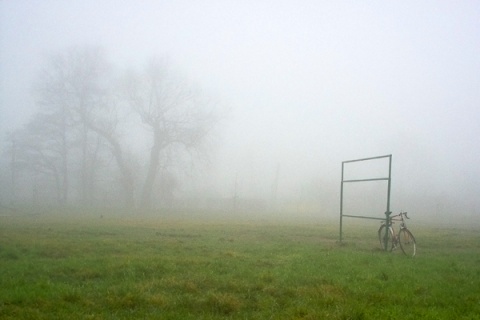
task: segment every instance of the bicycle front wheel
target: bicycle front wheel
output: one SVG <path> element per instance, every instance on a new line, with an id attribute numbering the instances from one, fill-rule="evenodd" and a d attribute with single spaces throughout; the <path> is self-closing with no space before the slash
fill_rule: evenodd
<path id="1" fill-rule="evenodd" d="M 415 239 L 413 235 L 408 229 L 404 228 L 399 231 L 399 240 L 400 246 L 405 255 L 411 256 L 415 256 L 416 252 L 416 243 Z"/>
<path id="2" fill-rule="evenodd" d="M 379 228 L 378 233 L 378 235 L 380 243 L 382 250 L 386 250 L 390 251 L 393 249 L 394 243 L 394 237 L 393 232 L 391 228 L 387 228 L 385 224 L 384 224 Z M 386 244 L 386 240 L 387 242 L 387 247 Z"/>

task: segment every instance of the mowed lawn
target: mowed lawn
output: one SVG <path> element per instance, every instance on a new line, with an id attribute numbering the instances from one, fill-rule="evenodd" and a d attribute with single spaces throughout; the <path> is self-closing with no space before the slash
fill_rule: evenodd
<path id="1" fill-rule="evenodd" d="M 378 222 L 367 223 L 350 220 L 345 224 L 343 244 L 338 242 L 338 224 L 317 219 L 280 220 L 275 218 L 238 219 L 202 214 L 189 215 L 117 216 L 110 214 L 49 214 L 35 215 L 0 215 L 0 319 L 480 319 L 480 229 L 416 227 L 414 218 L 408 222 L 417 239 L 417 257 L 405 257 L 400 251 L 389 253 L 380 250 L 377 237 Z"/>

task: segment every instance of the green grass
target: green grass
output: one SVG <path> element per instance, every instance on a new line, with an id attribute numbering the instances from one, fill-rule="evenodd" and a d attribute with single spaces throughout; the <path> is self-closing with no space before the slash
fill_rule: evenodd
<path id="1" fill-rule="evenodd" d="M 344 243 L 338 243 L 338 225 L 317 220 L 294 221 L 222 219 L 198 215 L 194 218 L 173 216 L 141 217 L 89 215 L 85 217 L 43 214 L 39 216 L 0 216 L 0 319 L 310 319 L 480 319 L 480 230 L 415 227 L 414 219 L 409 223 L 418 243 L 417 257 L 409 259 L 400 252 L 387 253 L 380 250 L 376 235 L 377 223 L 361 223 L 349 220 L 344 229 Z"/>

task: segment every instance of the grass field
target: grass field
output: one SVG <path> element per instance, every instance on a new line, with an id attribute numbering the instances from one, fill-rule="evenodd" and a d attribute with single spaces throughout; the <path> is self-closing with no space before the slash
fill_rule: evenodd
<path id="1" fill-rule="evenodd" d="M 349 220 L 344 229 L 345 241 L 339 244 L 337 222 L 322 223 L 321 219 L 292 221 L 269 219 L 217 219 L 212 216 L 179 217 L 173 215 L 153 217 L 120 216 L 92 214 L 87 216 L 42 214 L 37 216 L 0 216 L 0 319 L 321 319 L 480 319 L 480 234 L 478 229 L 433 228 L 415 227 L 414 219 L 409 224 L 417 239 L 418 250 L 415 258 L 405 257 L 400 251 L 389 253 L 380 250 L 376 234 L 378 223 L 361 223 Z"/>

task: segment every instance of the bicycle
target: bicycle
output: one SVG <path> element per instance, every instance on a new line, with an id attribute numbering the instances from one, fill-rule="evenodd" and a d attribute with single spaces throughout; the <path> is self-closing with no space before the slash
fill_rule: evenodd
<path id="1" fill-rule="evenodd" d="M 390 217 L 389 222 L 388 229 L 385 221 L 382 222 L 380 227 L 378 233 L 379 238 L 382 249 L 391 251 L 395 249 L 399 246 L 405 255 L 415 256 L 416 252 L 416 242 L 414 237 L 410 230 L 406 227 L 405 219 L 409 219 L 406 212 L 401 212 L 397 215 Z M 396 233 L 393 227 L 394 221 L 400 221 L 400 225 L 398 233 Z M 391 247 L 389 248 L 386 247 L 386 241 L 390 238 L 391 240 Z"/>

